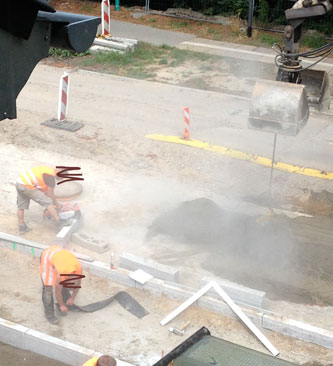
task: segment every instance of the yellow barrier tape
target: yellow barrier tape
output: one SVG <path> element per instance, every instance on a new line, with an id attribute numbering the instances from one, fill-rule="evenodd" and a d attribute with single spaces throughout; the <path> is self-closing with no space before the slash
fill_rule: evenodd
<path id="1" fill-rule="evenodd" d="M 271 167 L 272 163 L 271 159 L 258 155 L 247 153 L 227 148 L 227 147 L 209 144 L 209 143 L 191 139 L 189 140 L 185 140 L 179 137 L 175 136 L 168 136 L 156 134 L 146 135 L 146 138 L 166 142 L 181 144 L 205 150 L 217 153 L 223 155 L 231 157 L 236 159 L 248 161 L 264 166 Z M 274 162 L 274 168 L 279 170 L 318 178 L 325 179 L 333 180 L 333 172 L 329 172 L 321 170 L 309 168 L 302 167 L 286 163 L 278 162 Z"/>

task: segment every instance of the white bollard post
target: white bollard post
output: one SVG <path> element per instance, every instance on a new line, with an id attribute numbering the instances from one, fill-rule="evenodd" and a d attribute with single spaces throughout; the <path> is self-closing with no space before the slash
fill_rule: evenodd
<path id="1" fill-rule="evenodd" d="M 101 5 L 101 9 L 102 27 L 102 36 L 106 36 L 111 34 L 110 21 L 110 4 L 109 0 L 102 0 Z"/>
<path id="2" fill-rule="evenodd" d="M 59 93 L 58 114 L 58 121 L 62 122 L 66 119 L 67 115 L 68 107 L 69 87 L 69 75 L 66 71 L 62 77 L 61 76 L 60 82 Z"/>

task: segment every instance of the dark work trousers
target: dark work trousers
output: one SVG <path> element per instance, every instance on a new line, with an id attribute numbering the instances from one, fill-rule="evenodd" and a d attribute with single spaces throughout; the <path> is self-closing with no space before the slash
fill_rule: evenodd
<path id="1" fill-rule="evenodd" d="M 55 316 L 54 309 L 53 286 L 45 286 L 42 280 L 43 289 L 42 287 L 42 300 L 44 307 L 45 314 L 46 318 L 54 317 Z M 71 295 L 70 291 L 66 288 L 62 287 L 62 295 L 64 304 L 66 304 L 67 299 L 72 296 Z M 40 257 L 40 262 L 41 260 L 41 255 Z"/>
<path id="2" fill-rule="evenodd" d="M 54 309 L 53 286 L 45 286 L 43 283 L 42 296 L 42 301 L 44 306 L 45 314 L 46 318 L 54 317 L 55 316 Z M 64 304 L 66 304 L 66 301 L 71 297 L 71 293 L 67 288 L 63 287 L 62 288 L 62 295 Z"/>

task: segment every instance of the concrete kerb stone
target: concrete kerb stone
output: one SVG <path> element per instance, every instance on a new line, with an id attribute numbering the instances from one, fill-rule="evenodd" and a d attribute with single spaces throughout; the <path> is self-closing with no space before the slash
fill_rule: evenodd
<path id="1" fill-rule="evenodd" d="M 0 342 L 25 350 L 30 351 L 61 362 L 75 366 L 80 366 L 89 359 L 93 357 L 98 357 L 102 355 L 101 353 L 51 336 L 4 319 L 0 318 Z M 116 359 L 117 363 L 117 366 L 134 366 L 126 362 Z"/>
<path id="2" fill-rule="evenodd" d="M 93 43 L 94 45 L 101 46 L 109 48 L 113 48 L 119 50 L 127 52 L 133 49 L 134 48 L 134 44 L 132 43 L 128 43 L 121 41 L 112 41 L 112 39 L 108 40 L 101 39 L 95 38 L 95 39 Z"/>
<path id="3" fill-rule="evenodd" d="M 231 282 L 209 277 L 203 277 L 201 281 L 201 286 L 203 287 L 208 283 L 215 280 L 218 284 L 235 302 L 260 308 L 263 308 L 266 295 L 266 292 L 256 290 L 239 285 Z M 212 289 L 208 291 L 207 295 L 213 297 L 219 297 L 219 295 Z"/>
<path id="4" fill-rule="evenodd" d="M 25 333 L 26 341 L 26 350 L 63 362 L 67 364 L 80 366 L 89 359 L 91 358 L 95 351 L 74 344 L 48 335 L 34 330 L 30 329 Z"/>
<path id="5" fill-rule="evenodd" d="M 16 347 L 21 349 L 25 349 L 26 345 L 25 344 L 25 334 L 30 329 L 26 327 L 9 321 L 4 319 L 0 318 L 0 342 Z"/>
<path id="6" fill-rule="evenodd" d="M 40 244 L 32 241 L 26 240 L 16 236 L 0 232 L 0 247 L 18 250 L 16 251 L 22 252 L 26 254 L 33 254 L 33 252 L 35 256 L 40 256 L 43 251 L 49 247 L 49 245 Z M 74 253 L 77 258 L 81 260 L 89 262 L 93 262 L 93 258 L 89 256 L 82 254 L 78 253 Z M 15 244 L 15 247 L 12 245 Z"/>
<path id="7" fill-rule="evenodd" d="M 71 225 L 69 226 L 64 226 L 57 234 L 55 239 L 55 243 L 61 246 L 65 247 L 66 245 L 70 240 L 72 234 L 80 228 L 82 220 L 83 220 L 82 216 L 78 219 L 74 219 Z"/>
<path id="8" fill-rule="evenodd" d="M 333 332 L 281 316 L 265 313 L 265 309 L 261 312 L 256 309 L 247 309 L 243 307 L 241 308 L 249 318 L 257 325 L 261 326 L 262 328 L 270 330 L 293 337 L 297 339 L 320 345 L 333 350 Z M 191 290 L 185 286 L 174 283 L 170 283 L 154 278 L 148 281 L 143 285 L 138 284 L 137 282 L 128 277 L 129 271 L 117 269 L 112 271 L 106 263 L 96 261 L 92 262 L 88 262 L 84 260 L 80 260 L 84 269 L 89 269 L 91 273 L 114 281 L 130 287 L 134 287 L 147 290 L 159 294 L 165 294 L 168 296 L 181 301 L 190 297 L 193 293 L 197 291 L 196 289 Z M 235 316 L 223 301 L 203 295 L 196 303 L 201 307 L 217 312 L 226 316 Z M 22 345 L 23 340 L 14 332 L 18 329 L 14 327 L 11 333 L 12 341 Z M 4 324 L 0 322 L 0 341 L 7 343 L 3 338 L 4 334 L 3 328 Z M 1 247 L 7 247 L 11 248 L 12 244 L 5 240 L 0 240 Z M 18 250 L 21 245 L 17 245 Z M 21 328 L 26 331 L 25 327 Z"/>
<path id="9" fill-rule="evenodd" d="M 262 327 L 273 331 L 279 333 L 301 340 L 312 343 L 331 349 L 333 349 L 333 332 L 328 330 L 323 329 L 315 326 L 303 323 L 295 320 L 280 316 L 280 317 L 265 314 L 263 317 Z"/>
<path id="10" fill-rule="evenodd" d="M 139 257 L 133 255 L 129 253 L 122 253 L 119 258 L 120 258 L 120 267 L 134 271 L 134 270 L 141 269 L 153 276 L 160 279 L 175 282 L 179 282 L 179 270 L 175 268 L 161 264 Z"/>
<path id="11" fill-rule="evenodd" d="M 164 285 L 164 293 L 169 297 L 177 300 L 184 301 L 185 301 L 193 295 L 197 290 L 193 288 L 169 282 L 165 282 Z"/>
<path id="12" fill-rule="evenodd" d="M 16 250 L 25 254 L 29 254 L 38 257 L 40 256 L 44 249 L 41 249 L 33 246 L 29 246 L 24 244 L 22 244 L 15 242 L 15 249 Z M 0 247 L 11 249 L 13 249 L 13 244 L 14 242 L 10 242 L 5 240 L 0 239 Z M 44 247 L 47 248 L 47 246 Z"/>

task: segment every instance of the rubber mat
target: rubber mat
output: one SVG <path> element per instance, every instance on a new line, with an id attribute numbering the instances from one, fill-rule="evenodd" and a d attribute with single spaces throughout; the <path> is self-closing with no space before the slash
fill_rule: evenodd
<path id="1" fill-rule="evenodd" d="M 104 300 L 94 303 L 83 306 L 75 305 L 67 306 L 69 311 L 84 312 L 88 313 L 97 311 L 104 308 L 116 299 L 122 307 L 140 319 L 144 317 L 145 315 L 149 314 L 133 297 L 126 292 L 121 291 L 116 294 Z M 63 299 L 65 303 L 68 297 L 63 295 Z M 57 304 L 58 308 L 60 306 Z"/>
<path id="2" fill-rule="evenodd" d="M 78 130 L 84 126 L 84 124 L 80 122 L 75 122 L 66 120 L 62 122 L 57 120 L 58 119 L 52 119 L 41 123 L 41 125 L 47 126 L 53 128 L 60 129 L 68 131 L 74 132 Z"/>

